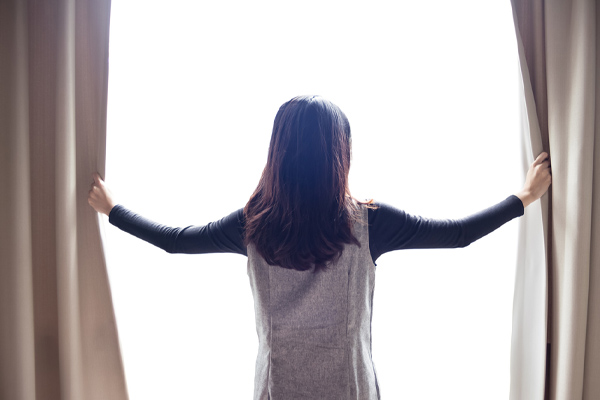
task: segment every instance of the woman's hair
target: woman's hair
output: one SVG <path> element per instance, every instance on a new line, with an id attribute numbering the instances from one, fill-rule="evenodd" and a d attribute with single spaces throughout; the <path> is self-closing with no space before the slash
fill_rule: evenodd
<path id="1" fill-rule="evenodd" d="M 361 245 L 352 232 L 353 222 L 360 219 L 359 204 L 365 204 L 373 209 L 372 200 L 365 202 L 356 200 L 350 193 L 348 182 L 351 154 L 351 134 L 349 122 L 344 113 L 335 105 L 319 96 L 298 96 L 283 104 L 280 108 L 275 118 L 268 154 L 268 159 L 257 187 L 244 208 L 245 224 L 244 244 L 254 243 L 259 254 L 271 265 L 303 271 L 315 266 L 314 272 L 327 268 L 326 263 L 339 259 L 346 242 Z"/>

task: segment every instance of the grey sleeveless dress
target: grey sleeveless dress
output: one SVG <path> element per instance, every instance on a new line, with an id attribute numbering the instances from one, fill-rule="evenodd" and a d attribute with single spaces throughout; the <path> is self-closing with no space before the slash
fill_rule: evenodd
<path id="1" fill-rule="evenodd" d="M 254 400 L 286 400 L 307 399 L 347 400 L 351 399 L 364 400 L 381 399 L 375 369 L 371 354 L 371 331 L 372 307 L 375 278 L 375 266 L 370 255 L 367 219 L 368 208 L 361 206 L 363 223 L 355 222 L 354 233 L 362 245 L 347 244 L 339 260 L 327 271 L 314 274 L 310 271 L 297 271 L 269 265 L 258 253 L 252 243 L 248 247 L 248 273 L 255 304 L 256 326 L 259 342 L 259 346 L 255 369 Z"/>

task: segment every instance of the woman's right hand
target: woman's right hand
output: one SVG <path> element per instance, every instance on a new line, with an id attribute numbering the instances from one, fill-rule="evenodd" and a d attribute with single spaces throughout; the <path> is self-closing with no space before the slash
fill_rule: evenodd
<path id="1" fill-rule="evenodd" d="M 93 174 L 94 181 L 88 195 L 88 202 L 96 211 L 104 214 L 108 216 L 110 212 L 115 205 L 112 193 L 101 178 L 97 172 Z"/>
<path id="2" fill-rule="evenodd" d="M 524 208 L 544 195 L 548 189 L 552 181 L 551 174 L 551 170 L 549 156 L 546 152 L 542 152 L 534 161 L 531 165 L 527 173 L 525 183 L 523 189 L 515 195 L 520 198 L 523 203 Z"/>

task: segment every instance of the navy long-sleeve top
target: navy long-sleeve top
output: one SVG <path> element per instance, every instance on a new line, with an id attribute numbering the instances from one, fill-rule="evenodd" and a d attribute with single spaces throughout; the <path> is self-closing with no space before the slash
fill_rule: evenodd
<path id="1" fill-rule="evenodd" d="M 373 263 L 383 254 L 395 250 L 425 248 L 451 248 L 464 247 L 493 231 L 505 223 L 524 214 L 523 202 L 517 197 L 512 195 L 499 203 L 463 219 L 430 219 L 412 215 L 385 203 L 375 202 L 377 209 L 368 209 L 369 246 Z M 229 252 L 247 256 L 247 249 L 243 243 L 244 217 L 242 208 L 217 221 L 202 226 L 170 227 L 154 222 L 135 213 L 121 205 L 115 205 L 109 214 L 109 222 L 117 227 L 170 253 L 183 253 L 192 254 Z"/>

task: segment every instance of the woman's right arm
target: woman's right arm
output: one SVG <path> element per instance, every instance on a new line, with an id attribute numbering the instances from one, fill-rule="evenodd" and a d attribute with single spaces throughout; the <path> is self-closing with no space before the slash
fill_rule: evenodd
<path id="1" fill-rule="evenodd" d="M 377 203 L 379 208 L 370 212 L 369 219 L 369 243 L 374 262 L 382 254 L 395 250 L 408 249 L 458 248 L 465 247 L 493 231 L 514 218 L 523 215 L 524 209 L 522 202 L 517 196 L 512 195 L 495 205 L 465 218 L 457 219 L 432 219 L 410 214 L 400 209 L 384 203 Z"/>
<path id="2" fill-rule="evenodd" d="M 515 195 L 510 196 L 498 204 L 462 219 L 430 219 L 409 214 L 399 209 L 384 203 L 379 203 L 379 210 L 369 210 L 369 240 L 373 261 L 386 252 L 403 249 L 444 248 L 451 248 L 464 247 L 490 233 L 514 218 L 523 215 L 525 207 L 541 197 L 547 190 L 551 182 L 550 171 L 550 164 L 547 153 L 541 153 L 529 168 L 523 189 Z"/>

